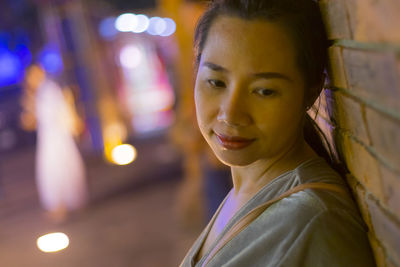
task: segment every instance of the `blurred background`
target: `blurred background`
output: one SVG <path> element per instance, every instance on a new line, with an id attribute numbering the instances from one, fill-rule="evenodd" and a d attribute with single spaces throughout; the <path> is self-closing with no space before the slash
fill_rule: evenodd
<path id="1" fill-rule="evenodd" d="M 205 6 L 201 1 L 172 0 L 0 0 L 0 256 L 3 266 L 178 266 L 190 246 L 231 186 L 229 171 L 218 163 L 208 151 L 197 130 L 193 102 L 192 38 L 195 24 Z"/>

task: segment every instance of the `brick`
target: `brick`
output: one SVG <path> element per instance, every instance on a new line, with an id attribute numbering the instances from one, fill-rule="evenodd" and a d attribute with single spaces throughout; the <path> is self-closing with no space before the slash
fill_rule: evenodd
<path id="1" fill-rule="evenodd" d="M 381 183 L 380 176 L 379 166 L 377 160 L 361 145 L 353 139 L 346 135 L 340 134 L 340 148 L 346 164 L 349 170 L 356 179 L 362 183 L 369 192 L 379 199 L 383 199 L 383 191 Z"/>
<path id="2" fill-rule="evenodd" d="M 357 204 L 360 211 L 363 219 L 367 225 L 371 232 L 372 226 L 372 224 L 370 216 L 368 207 L 365 200 L 366 198 L 366 191 L 364 187 L 359 182 L 355 177 L 350 174 L 346 174 L 346 179 L 348 183 L 352 190 L 352 192 Z"/>
<path id="3" fill-rule="evenodd" d="M 349 89 L 354 94 L 369 101 L 390 109 L 400 111 L 400 88 L 399 76 L 396 69 L 397 65 L 395 53 L 389 52 L 378 52 L 366 51 L 355 49 L 344 49 L 342 50 L 346 76 Z"/>
<path id="4" fill-rule="evenodd" d="M 328 38 L 331 39 L 351 39 L 350 24 L 348 18 L 345 4 L 343 0 L 323 0 L 319 2 L 321 11 L 327 32 Z"/>
<path id="5" fill-rule="evenodd" d="M 400 57 L 398 54 L 396 68 L 397 76 L 400 76 Z"/>
<path id="6" fill-rule="evenodd" d="M 346 88 L 348 87 L 342 55 L 342 47 L 337 46 L 333 46 L 329 48 L 328 53 L 329 58 L 328 69 L 330 81 L 330 85 L 335 87 L 342 88 Z"/>
<path id="7" fill-rule="evenodd" d="M 371 217 L 375 235 L 385 249 L 389 257 L 393 259 L 397 262 L 400 262 L 400 227 L 399 223 L 391 216 L 380 206 L 376 200 L 369 196 L 366 200 L 368 205 Z"/>
<path id="8" fill-rule="evenodd" d="M 363 115 L 364 110 L 360 103 L 359 103 L 339 92 L 334 92 L 334 98 L 335 102 L 333 110 L 333 115 L 337 125 L 339 128 L 349 132 L 359 140 L 365 144 L 370 145 L 368 134 Z"/>
<path id="9" fill-rule="evenodd" d="M 395 263 L 392 259 L 388 258 L 386 260 L 386 267 L 400 267 L 400 263 Z"/>
<path id="10" fill-rule="evenodd" d="M 400 134 L 400 122 L 384 115 L 370 108 L 366 108 L 366 116 L 370 135 L 372 144 L 378 154 L 387 160 L 391 165 L 396 167 L 400 169 Z"/>
<path id="11" fill-rule="evenodd" d="M 398 14 L 400 14 L 400 1 L 396 0 L 346 0 L 347 9 L 350 13 L 349 19 L 351 31 L 353 35 L 353 39 L 358 41 L 367 42 L 400 43 L 400 21 L 398 18 Z"/>
<path id="12" fill-rule="evenodd" d="M 384 166 L 380 165 L 380 169 L 382 180 L 383 189 L 384 197 L 384 203 L 390 210 L 393 213 L 400 219 L 400 191 L 399 193 L 400 185 L 400 175 L 390 170 Z"/>
<path id="13" fill-rule="evenodd" d="M 383 266 L 382 267 L 386 266 L 386 257 L 384 249 L 383 249 L 381 244 L 371 232 L 369 233 L 368 234 L 369 240 L 373 251 L 376 264 L 379 267 Z"/>

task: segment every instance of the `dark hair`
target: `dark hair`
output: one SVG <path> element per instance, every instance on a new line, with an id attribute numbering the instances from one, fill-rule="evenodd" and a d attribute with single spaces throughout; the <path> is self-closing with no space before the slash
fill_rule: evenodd
<path id="1" fill-rule="evenodd" d="M 207 9 L 198 22 L 195 32 L 194 42 L 195 54 L 195 67 L 198 68 L 202 52 L 207 39 L 208 33 L 213 23 L 217 17 L 223 15 L 234 16 L 248 20 L 259 19 L 278 23 L 284 27 L 291 36 L 297 50 L 297 64 L 305 80 L 305 96 L 307 108 L 311 106 L 320 93 L 325 77 L 325 70 L 327 62 L 327 51 L 328 43 L 324 26 L 317 1 L 311 0 L 214 0 L 209 5 Z M 304 137 L 306 141 L 316 152 L 320 156 L 324 158 L 336 169 L 336 161 L 325 135 L 312 118 L 306 113 L 304 128 Z"/>

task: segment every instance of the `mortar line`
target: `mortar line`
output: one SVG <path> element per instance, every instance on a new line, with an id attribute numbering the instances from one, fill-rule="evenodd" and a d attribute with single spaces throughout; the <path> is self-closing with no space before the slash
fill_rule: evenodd
<path id="1" fill-rule="evenodd" d="M 374 103 L 374 102 L 363 97 L 361 97 L 346 89 L 338 87 L 330 87 L 327 89 L 330 89 L 334 91 L 338 91 L 346 95 L 351 97 L 357 101 L 364 104 L 369 107 L 380 112 L 389 117 L 400 122 L 400 113 L 389 109 L 379 104 Z"/>
<path id="2" fill-rule="evenodd" d="M 374 148 L 370 146 L 365 144 L 352 135 L 350 131 L 339 127 L 336 127 L 336 130 L 343 134 L 347 136 L 354 141 L 360 145 L 380 163 L 391 171 L 398 175 L 400 175 L 400 171 L 390 163 L 382 156 L 377 152 L 376 152 Z"/>
<path id="3" fill-rule="evenodd" d="M 339 46 L 344 47 L 358 49 L 372 50 L 375 51 L 386 52 L 390 51 L 391 52 L 400 53 L 400 45 L 393 44 L 387 43 L 364 42 L 354 41 L 356 40 L 340 39 L 333 39 L 335 40 L 331 40 L 331 44 L 335 46 Z"/>

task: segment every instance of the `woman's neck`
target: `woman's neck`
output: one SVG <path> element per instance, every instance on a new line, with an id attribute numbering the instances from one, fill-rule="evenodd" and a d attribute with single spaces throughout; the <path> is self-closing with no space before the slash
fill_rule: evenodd
<path id="1" fill-rule="evenodd" d="M 265 159 L 261 159 L 247 166 L 235 166 L 231 167 L 233 183 L 233 193 L 235 197 L 246 198 L 246 197 L 250 198 L 255 194 L 263 187 L 280 175 L 295 168 L 304 161 L 317 156 L 317 155 L 305 141 L 303 141 L 289 150 L 273 158 Z"/>

